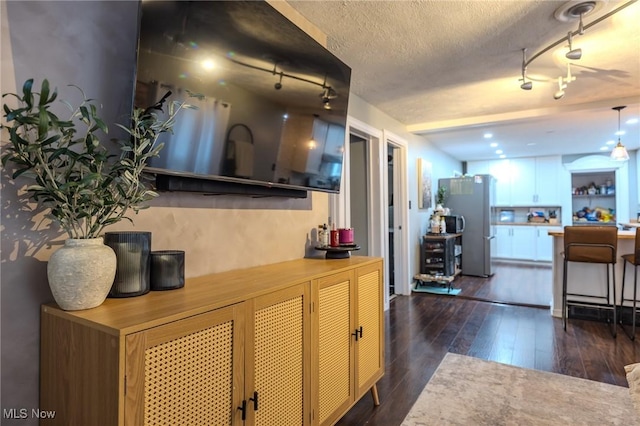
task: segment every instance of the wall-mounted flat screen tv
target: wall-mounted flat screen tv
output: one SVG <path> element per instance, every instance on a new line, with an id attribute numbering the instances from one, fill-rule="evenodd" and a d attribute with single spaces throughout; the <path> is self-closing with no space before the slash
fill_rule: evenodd
<path id="1" fill-rule="evenodd" d="M 151 160 L 147 170 L 161 176 L 173 176 L 285 188 L 338 192 L 340 187 L 351 70 L 348 66 L 264 1 L 144 1 L 140 3 L 139 36 L 134 104 L 138 107 L 153 105 L 170 90 L 169 101 L 187 99 L 199 109 L 181 111 L 172 134 L 164 134 L 161 141 L 165 144 L 158 157 Z M 204 99 L 189 98 L 189 92 L 203 95 Z"/>

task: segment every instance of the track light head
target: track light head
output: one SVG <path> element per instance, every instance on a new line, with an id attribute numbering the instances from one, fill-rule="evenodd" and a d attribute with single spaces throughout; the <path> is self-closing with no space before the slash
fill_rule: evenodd
<path id="1" fill-rule="evenodd" d="M 580 48 L 576 49 L 573 49 L 572 42 L 572 33 L 573 32 L 569 31 L 567 36 L 569 48 L 569 52 L 566 53 L 566 58 L 573 60 L 578 60 L 580 59 L 582 55 L 582 51 Z"/>
<path id="2" fill-rule="evenodd" d="M 282 83 L 283 74 L 281 71 L 280 76 L 280 78 L 278 82 L 274 85 L 275 90 L 279 90 L 283 88 Z"/>
<path id="3" fill-rule="evenodd" d="M 579 49 L 574 49 L 567 52 L 565 56 L 566 56 L 567 59 L 575 60 L 579 60 L 580 59 L 582 55 L 582 51 L 581 48 L 577 48 Z"/>
<path id="4" fill-rule="evenodd" d="M 531 90 L 532 88 L 532 82 L 530 81 L 526 82 L 526 47 L 521 50 L 523 51 L 522 68 L 522 76 L 521 80 L 523 83 L 521 84 L 520 88 L 524 90 Z"/>
<path id="5" fill-rule="evenodd" d="M 557 100 L 561 99 L 565 94 L 565 93 L 564 89 L 567 87 L 566 84 L 563 84 L 563 79 L 561 75 L 558 79 L 558 89 L 559 90 L 554 93 L 554 99 Z"/>

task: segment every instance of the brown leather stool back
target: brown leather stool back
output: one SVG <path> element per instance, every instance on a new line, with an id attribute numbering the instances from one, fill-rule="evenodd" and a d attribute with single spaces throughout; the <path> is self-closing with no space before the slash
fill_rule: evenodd
<path id="1" fill-rule="evenodd" d="M 617 226 L 566 226 L 564 229 L 564 255 L 566 260 L 573 262 L 604 263 L 616 264 L 616 255 L 618 232 Z"/>
<path id="2" fill-rule="evenodd" d="M 564 226 L 564 244 L 563 293 L 562 309 L 563 329 L 566 331 L 568 305 L 589 306 L 611 310 L 613 318 L 612 325 L 612 335 L 616 336 L 617 313 L 615 279 L 615 269 L 618 234 L 618 229 L 614 226 Z M 600 264 L 604 264 L 606 268 L 606 296 L 571 292 L 568 289 L 568 266 L 570 262 L 576 262 Z M 574 297 L 596 299 L 602 301 L 606 301 L 606 305 L 600 305 L 580 300 Z M 611 300 L 611 291 L 614 295 Z"/>

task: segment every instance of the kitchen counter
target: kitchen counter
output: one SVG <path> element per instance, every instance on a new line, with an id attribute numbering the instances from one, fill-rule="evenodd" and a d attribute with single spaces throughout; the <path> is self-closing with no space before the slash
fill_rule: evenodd
<path id="1" fill-rule="evenodd" d="M 492 225 L 499 226 L 534 226 L 557 227 L 561 227 L 563 226 L 559 223 L 553 223 L 545 222 L 547 223 L 527 222 L 493 222 Z"/>
<path id="2" fill-rule="evenodd" d="M 571 291 L 577 289 L 586 294 L 605 295 L 606 277 L 606 270 L 604 264 L 569 263 L 568 286 Z M 553 237 L 553 248 L 552 271 L 553 283 L 551 307 L 551 314 L 556 317 L 562 317 L 562 287 L 564 263 L 562 254 L 564 250 L 564 232 L 560 230 L 554 230 L 547 233 Z M 614 268 L 615 274 L 616 302 L 620 300 L 620 294 L 622 282 L 622 274 L 623 262 L 620 258 L 623 254 L 634 253 L 635 229 L 626 231 L 618 230 L 617 262 Z M 625 290 L 625 298 L 631 299 L 633 292 L 633 275 L 627 274 L 627 284 Z M 627 272 L 633 270 L 627 267 Z M 624 304 L 630 306 L 630 301 Z"/>

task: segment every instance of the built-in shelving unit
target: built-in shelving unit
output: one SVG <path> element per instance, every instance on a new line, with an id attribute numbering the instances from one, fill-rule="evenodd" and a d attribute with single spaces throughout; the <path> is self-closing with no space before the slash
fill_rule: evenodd
<path id="1" fill-rule="evenodd" d="M 572 173 L 571 177 L 572 189 L 572 221 L 574 225 L 616 225 L 616 194 L 615 175 L 614 171 L 606 171 L 604 172 L 596 172 Z"/>

